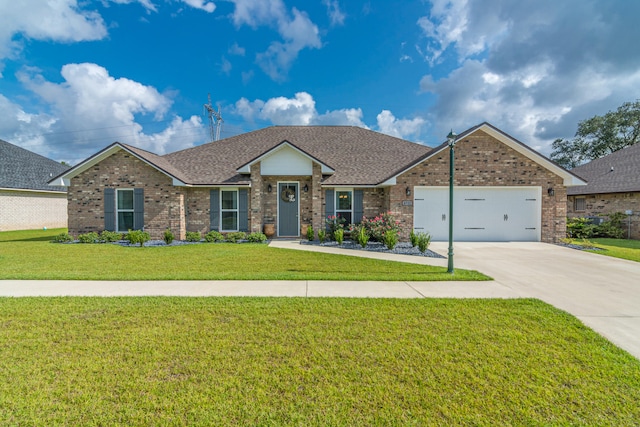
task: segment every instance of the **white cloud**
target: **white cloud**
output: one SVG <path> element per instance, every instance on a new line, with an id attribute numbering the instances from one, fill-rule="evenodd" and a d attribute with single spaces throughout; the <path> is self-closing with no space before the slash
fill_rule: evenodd
<path id="1" fill-rule="evenodd" d="M 242 98 L 236 102 L 233 113 L 241 116 L 247 121 L 252 122 L 256 120 L 266 121 L 276 125 L 345 125 L 362 127 L 367 129 L 371 128 L 380 132 L 401 138 L 418 137 L 425 122 L 423 118 L 405 119 L 398 119 L 389 110 L 383 110 L 377 117 L 377 126 L 368 127 L 363 121 L 363 111 L 359 108 L 349 108 L 327 111 L 322 114 L 318 114 L 315 101 L 311 95 L 305 92 L 299 92 L 292 98 L 280 97 L 272 98 L 266 101 L 260 100 L 250 101 L 246 98 Z"/>
<path id="2" fill-rule="evenodd" d="M 76 0 L 61 0 L 53 1 L 31 0 L 22 0 L 18 1 L 0 1 L 0 59 L 14 56 L 21 48 L 20 43 L 14 39 L 15 34 L 19 34 L 28 39 L 47 40 L 66 42 L 76 42 L 88 40 L 98 40 L 104 38 L 108 33 L 101 15 L 94 11 L 81 10 Z"/>
<path id="3" fill-rule="evenodd" d="M 615 108 L 626 101 L 633 101 L 638 97 L 636 89 L 640 81 L 640 50 L 631 40 L 640 39 L 640 27 L 633 22 L 640 12 L 640 3 L 613 0 L 611 5 L 595 1 L 566 0 L 562 2 L 543 0 L 535 3 L 504 0 L 466 0 L 454 1 L 436 0 L 427 15 L 418 20 L 418 26 L 427 38 L 426 59 L 433 62 L 443 62 L 445 49 L 457 55 L 456 69 L 443 78 L 435 79 L 429 75 L 422 77 L 420 89 L 437 97 L 428 119 L 434 124 L 433 132 L 444 137 L 452 127 L 458 132 L 483 121 L 489 121 L 546 154 L 550 152 L 550 143 L 557 138 L 574 136 L 579 121 Z"/>
<path id="4" fill-rule="evenodd" d="M 216 7 L 216 5 L 212 2 L 204 0 L 182 0 L 183 2 L 192 7 L 198 9 L 211 13 L 215 11 Z"/>
<path id="5" fill-rule="evenodd" d="M 323 0 L 323 4 L 327 7 L 327 13 L 330 19 L 331 26 L 344 25 L 344 21 L 347 16 L 340 10 L 340 6 L 338 0 Z"/>
<path id="6" fill-rule="evenodd" d="M 238 45 L 237 42 L 234 42 L 228 51 L 230 54 L 240 56 L 245 56 L 246 51 L 245 48 Z"/>
<path id="7" fill-rule="evenodd" d="M 46 114 L 35 114 L 26 112 L 21 106 L 12 102 L 7 98 L 0 94 L 0 138 L 22 147 L 46 156 L 48 152 L 45 135 L 51 131 L 56 122 L 56 119 Z"/>
<path id="8" fill-rule="evenodd" d="M 151 12 L 157 12 L 157 9 L 155 5 L 149 0 L 109 0 L 117 4 L 125 4 L 138 3 L 142 5 L 147 11 Z"/>
<path id="9" fill-rule="evenodd" d="M 50 117 L 55 117 L 55 123 L 50 126 L 51 134 L 45 137 L 51 147 L 60 149 L 60 153 L 53 153 L 52 156 L 60 157 L 62 152 L 71 153 L 75 156 L 72 162 L 82 159 L 115 141 L 133 144 L 156 153 L 160 154 L 191 146 L 206 139 L 204 127 L 199 116 L 194 116 L 186 120 L 179 117 L 172 117 L 168 126 L 164 127 L 164 118 L 172 104 L 171 100 L 154 88 L 129 79 L 112 77 L 105 68 L 95 64 L 66 64 L 61 71 L 64 83 L 53 83 L 46 80 L 34 70 L 26 70 L 17 75 L 25 87 L 40 97 L 51 109 Z M 150 116 L 144 124 L 155 131 L 148 133 L 138 119 L 144 116 Z"/>
<path id="10" fill-rule="evenodd" d="M 321 48 L 321 43 L 317 26 L 311 21 L 306 13 L 295 8 L 289 13 L 281 0 L 233 0 L 236 6 L 232 17 L 236 26 L 246 25 L 256 28 L 262 25 L 275 26 L 279 34 L 283 38 L 284 42 L 276 41 L 272 42 L 266 51 L 258 54 L 256 58 L 262 70 L 274 80 L 282 80 L 297 57 L 299 52 L 306 48 Z"/>
<path id="11" fill-rule="evenodd" d="M 377 124 L 378 130 L 382 133 L 401 138 L 406 138 L 409 136 L 419 136 L 421 129 L 425 124 L 425 120 L 419 117 L 412 119 L 398 119 L 388 110 L 384 110 L 377 115 Z"/>

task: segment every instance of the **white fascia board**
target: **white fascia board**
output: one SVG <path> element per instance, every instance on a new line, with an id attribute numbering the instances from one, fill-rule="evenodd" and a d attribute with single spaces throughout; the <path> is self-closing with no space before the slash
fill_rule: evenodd
<path id="1" fill-rule="evenodd" d="M 40 193 L 53 194 L 66 195 L 66 189 L 65 191 L 43 190 L 30 189 L 12 188 L 8 188 L 0 187 L 0 191 L 8 191 L 25 192 Z M 48 184 L 51 185 L 53 184 Z"/>
<path id="2" fill-rule="evenodd" d="M 248 163 L 237 169 L 238 173 L 245 174 L 250 174 L 250 167 L 254 164 L 269 156 L 270 156 L 284 148 L 288 147 L 292 149 L 301 155 L 307 158 L 314 163 L 318 163 L 321 167 L 321 171 L 323 175 L 330 175 L 336 172 L 335 170 L 307 154 L 302 151 L 296 147 L 285 141 L 277 146 L 266 152 L 252 161 Z"/>

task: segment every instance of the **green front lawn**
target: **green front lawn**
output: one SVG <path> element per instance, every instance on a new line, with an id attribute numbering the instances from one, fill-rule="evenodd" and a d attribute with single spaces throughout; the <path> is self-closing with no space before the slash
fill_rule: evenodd
<path id="1" fill-rule="evenodd" d="M 588 240 L 582 240 L 578 239 L 572 240 L 572 243 L 587 246 L 593 246 L 600 249 L 596 250 L 586 250 L 590 252 L 608 256 L 640 262 L 640 241 L 636 240 L 615 239 L 601 238 L 593 238 Z"/>
<path id="2" fill-rule="evenodd" d="M 215 243 L 165 247 L 126 247 L 110 244 L 50 244 L 51 239 L 65 230 L 0 232 L 0 279 L 99 280 L 343 280 L 376 281 L 436 281 L 459 280 L 490 280 L 487 276 L 475 271 L 456 269 L 453 275 L 447 273 L 445 268 L 330 254 L 272 248 L 264 244 L 247 244 Z"/>
<path id="3" fill-rule="evenodd" d="M 256 425 L 281 426 L 462 425 L 637 425 L 640 415 L 640 362 L 604 339 L 571 316 L 537 300 L 358 299 L 178 298 L 141 298 L 0 298 L 0 425 L 52 426 L 134 425 L 219 426 Z"/>

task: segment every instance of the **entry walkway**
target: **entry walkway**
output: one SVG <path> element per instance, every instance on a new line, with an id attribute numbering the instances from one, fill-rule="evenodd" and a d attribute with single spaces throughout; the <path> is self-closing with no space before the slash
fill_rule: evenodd
<path id="1" fill-rule="evenodd" d="M 142 296 L 155 295 L 178 296 L 251 296 L 306 297 L 374 297 L 397 298 L 446 297 L 455 298 L 538 298 L 577 317 L 587 325 L 640 359 L 640 263 L 622 260 L 542 243 L 456 243 L 454 249 L 455 267 L 480 271 L 496 279 L 488 282 L 403 282 L 399 281 L 377 282 L 313 281 L 56 281 L 0 281 L 0 296 Z M 447 259 L 440 259 L 303 245 L 296 241 L 273 241 L 270 246 L 289 249 L 327 252 L 381 259 L 441 266 L 446 266 Z M 447 242 L 433 242 L 430 249 L 443 255 L 447 253 Z"/>

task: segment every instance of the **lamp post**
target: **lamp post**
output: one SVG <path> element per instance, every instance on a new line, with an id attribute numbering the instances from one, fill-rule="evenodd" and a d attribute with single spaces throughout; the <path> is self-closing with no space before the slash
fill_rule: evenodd
<path id="1" fill-rule="evenodd" d="M 450 149 L 450 169 L 449 192 L 449 236 L 448 259 L 448 267 L 447 272 L 454 274 L 453 247 L 453 206 L 454 184 L 454 146 L 458 135 L 452 131 L 447 136 L 448 145 Z"/>

